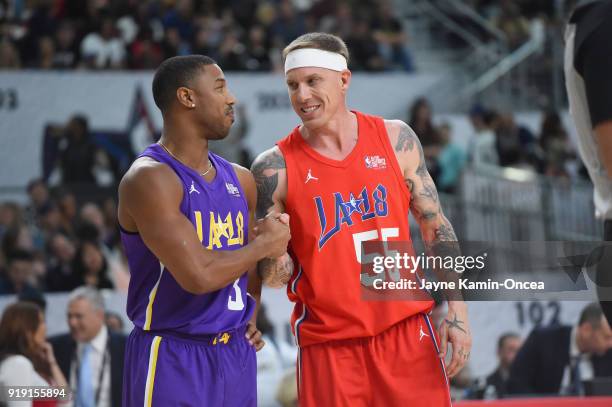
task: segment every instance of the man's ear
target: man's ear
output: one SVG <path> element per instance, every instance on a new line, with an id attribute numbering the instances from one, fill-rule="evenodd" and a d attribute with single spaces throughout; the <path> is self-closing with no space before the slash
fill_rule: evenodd
<path id="1" fill-rule="evenodd" d="M 179 103 L 185 107 L 187 108 L 191 108 L 195 107 L 195 101 L 193 95 L 193 91 L 190 89 L 186 87 L 179 87 L 176 92 L 176 96 Z"/>
<path id="2" fill-rule="evenodd" d="M 346 93 L 350 85 L 352 74 L 350 70 L 347 69 L 343 71 L 342 70 L 340 78 L 341 82 L 341 88 L 344 93 Z"/>

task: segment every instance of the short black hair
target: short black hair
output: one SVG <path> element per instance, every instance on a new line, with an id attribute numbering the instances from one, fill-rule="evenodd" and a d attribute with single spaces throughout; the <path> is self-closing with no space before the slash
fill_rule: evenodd
<path id="1" fill-rule="evenodd" d="M 154 100 L 157 106 L 163 114 L 167 111 L 175 97 L 176 91 L 179 87 L 189 86 L 191 80 L 207 65 L 217 64 L 212 58 L 202 55 L 188 55 L 186 56 L 177 56 L 166 59 L 160 64 L 155 73 L 152 85 L 152 89 Z"/>
<path id="2" fill-rule="evenodd" d="M 593 302 L 586 306 L 581 313 L 580 316 L 578 325 L 581 325 L 586 322 L 589 322 L 592 326 L 597 327 L 601 324 L 602 316 L 604 315 L 602 310 L 600 304 L 596 302 Z"/>
<path id="3" fill-rule="evenodd" d="M 499 337 L 497 346 L 497 350 L 500 351 L 505 344 L 506 341 L 511 338 L 520 338 L 520 337 L 517 333 L 511 332 L 507 332 L 505 333 Z"/>

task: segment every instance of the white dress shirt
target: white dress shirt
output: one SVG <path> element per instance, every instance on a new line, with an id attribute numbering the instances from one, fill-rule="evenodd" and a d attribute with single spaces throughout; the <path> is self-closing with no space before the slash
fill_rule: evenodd
<path id="1" fill-rule="evenodd" d="M 92 347 L 90 355 L 91 359 L 92 379 L 94 395 L 98 393 L 98 387 L 101 386 L 99 401 L 96 405 L 98 407 L 111 407 L 111 366 L 110 353 L 108 352 L 107 343 L 109 336 L 107 328 L 104 324 L 99 333 L 89 342 Z M 77 358 L 72 363 L 70 373 L 70 384 L 72 389 L 76 389 L 77 383 L 77 371 L 85 343 L 77 343 Z M 104 358 L 105 360 L 103 373 L 100 381 L 100 371 Z"/>
<path id="2" fill-rule="evenodd" d="M 561 393 L 566 395 L 569 390 L 571 383 L 571 361 L 576 358 L 578 361 L 578 368 L 580 372 L 580 377 L 581 381 L 586 381 L 594 379 L 594 372 L 590 354 L 581 353 L 578 348 L 576 339 L 577 335 L 577 327 L 574 326 L 571 331 L 570 336 L 570 346 L 569 350 L 570 360 L 570 364 L 566 366 L 564 372 L 561 384 Z"/>

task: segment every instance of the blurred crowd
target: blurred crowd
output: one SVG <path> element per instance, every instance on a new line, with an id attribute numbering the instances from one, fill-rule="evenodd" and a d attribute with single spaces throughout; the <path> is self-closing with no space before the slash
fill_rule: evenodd
<path id="1" fill-rule="evenodd" d="M 472 132 L 467 138 L 467 146 L 459 146 L 454 140 L 452 127 L 448 122 L 434 123 L 432 108 L 426 98 L 418 98 L 409 109 L 406 119 L 420 139 L 431 175 L 440 191 L 448 193 L 455 192 L 462 170 L 467 166 L 486 173 L 494 173 L 497 169 L 510 167 L 526 170 L 536 174 L 564 179 L 574 179 L 586 176 L 563 122 L 558 112 L 548 111 L 542 113 L 539 130 L 536 134 L 516 120 L 512 112 L 501 112 L 479 105 L 474 105 L 468 114 Z"/>
<path id="2" fill-rule="evenodd" d="M 562 27 L 565 22 L 565 14 L 572 8 L 574 1 L 556 2 L 552 0 L 467 0 L 463 3 L 468 5 L 488 22 L 494 28 L 500 31 L 505 37 L 509 48 L 515 49 L 528 39 L 530 35 L 530 22 L 535 19 L 542 21 L 547 27 Z M 482 26 L 475 25 L 468 20 L 464 19 L 459 21 L 465 29 L 483 40 L 491 39 L 492 33 L 484 30 Z"/>
<path id="3" fill-rule="evenodd" d="M 351 70 L 380 71 L 397 70 L 412 71 L 414 67 L 409 49 L 409 40 L 402 23 L 391 6 L 390 0 L 354 0 L 332 1 L 310 0 L 204 0 L 0 0 L 0 68 L 59 69 L 155 69 L 162 60 L 172 56 L 190 54 L 203 54 L 213 57 L 226 71 L 281 71 L 281 50 L 291 41 L 305 32 L 324 31 L 340 35 L 346 42 L 352 55 Z"/>
<path id="4" fill-rule="evenodd" d="M 45 292 L 66 292 L 82 285 L 126 291 L 129 279 L 127 264 L 122 252 L 116 217 L 116 202 L 111 196 L 100 202 L 78 201 L 74 193 L 62 187 L 51 194 L 46 184 L 41 179 L 31 181 L 27 187 L 29 202 L 25 207 L 12 202 L 5 202 L 0 205 L 0 237 L 2 244 L 0 254 L 0 294 L 16 294 L 31 298 L 39 297 Z"/>

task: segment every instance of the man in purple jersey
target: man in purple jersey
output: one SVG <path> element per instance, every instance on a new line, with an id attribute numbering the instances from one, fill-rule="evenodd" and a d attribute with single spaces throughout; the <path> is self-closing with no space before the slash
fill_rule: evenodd
<path id="1" fill-rule="evenodd" d="M 253 272 L 247 289 L 247 270 L 252 270 L 260 259 L 280 257 L 286 250 L 290 237 L 287 214 L 273 213 L 254 227 L 253 217 L 256 201 L 256 188 L 251 172 L 208 151 L 208 141 L 225 138 L 232 124 L 234 97 L 228 90 L 222 70 L 209 57 L 192 55 L 171 58 L 160 64 L 153 81 L 153 94 L 164 120 L 163 134 L 158 143 L 151 145 L 137 158 L 120 183 L 118 215 L 122 238 L 131 272 L 127 306 L 127 312 L 135 327 L 127 341 L 125 362 L 123 406 L 256 406 L 256 351 L 264 344 L 254 324 L 256 301 L 246 290 L 258 298 L 261 284 Z"/>

